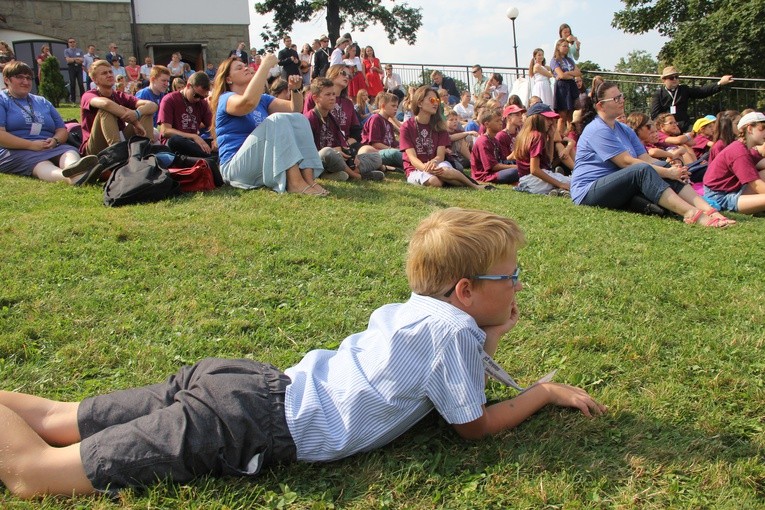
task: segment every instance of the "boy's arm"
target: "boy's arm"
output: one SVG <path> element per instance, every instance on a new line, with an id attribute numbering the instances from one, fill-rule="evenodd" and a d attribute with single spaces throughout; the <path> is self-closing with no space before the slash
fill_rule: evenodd
<path id="1" fill-rule="evenodd" d="M 564 384 L 552 383 L 542 383 L 533 386 L 523 393 L 514 398 L 500 402 L 484 408 L 483 415 L 476 420 L 463 424 L 452 424 L 458 434 L 465 439 L 477 439 L 516 427 L 543 407 L 549 404 L 565 407 L 577 408 L 586 416 L 590 417 L 604 413 L 608 409 L 593 399 L 585 390 Z"/>

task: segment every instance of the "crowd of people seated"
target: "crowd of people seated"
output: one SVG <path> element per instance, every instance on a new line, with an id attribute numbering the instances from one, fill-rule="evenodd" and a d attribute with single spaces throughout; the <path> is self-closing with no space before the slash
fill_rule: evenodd
<path id="1" fill-rule="evenodd" d="M 529 100 L 511 94 L 500 73 L 484 74 L 481 65 L 472 66 L 472 89 L 460 91 L 454 79 L 435 69 L 428 83 L 407 88 L 391 64 L 382 65 L 372 46 L 360 47 L 348 33 L 334 41 L 323 35 L 300 48 L 286 35 L 277 54 L 263 53 L 240 42 L 223 63 L 195 72 L 176 51 L 165 66 L 131 56 L 125 61 L 114 42 L 102 60 L 95 57 L 93 45 L 83 52 L 71 38 L 66 60 L 72 72 L 86 67 L 85 89 L 73 79 L 71 97 L 80 89 L 82 140 L 79 159 L 58 148 L 65 140 L 54 110 L 23 87 L 31 69 L 5 56 L 0 135 L 2 171 L 82 184 L 99 180 L 97 175 L 89 175 L 93 154 L 137 133 L 167 146 L 183 165 L 204 157 L 214 168 L 219 182 L 242 188 L 269 187 L 275 190 L 325 196 L 330 192 L 315 179 L 384 181 L 386 172 L 401 172 L 410 184 L 438 187 L 452 186 L 491 190 L 501 183 L 529 193 L 569 197 L 577 204 L 633 209 L 660 214 L 673 211 L 689 222 L 717 228 L 735 223 L 718 211 L 758 212 L 765 209 L 764 116 L 757 112 L 726 111 L 692 120 L 688 114 L 688 99 L 712 96 L 734 80 L 726 75 L 718 83 L 697 88 L 680 84 L 680 72 L 671 65 L 664 69 L 649 112 L 624 112 L 624 97 L 616 85 L 596 76 L 588 89 L 577 64 L 582 44 L 567 24 L 562 24 L 549 64 L 541 47 L 534 50 L 529 66 Z M 41 158 L 27 158 L 25 151 L 42 151 Z"/>

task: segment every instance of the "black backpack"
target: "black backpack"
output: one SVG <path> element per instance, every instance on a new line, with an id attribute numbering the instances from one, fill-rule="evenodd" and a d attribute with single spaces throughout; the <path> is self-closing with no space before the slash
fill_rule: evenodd
<path id="1" fill-rule="evenodd" d="M 152 147 L 149 139 L 135 136 L 126 142 L 128 153 L 127 163 L 114 169 L 107 182 L 104 189 L 104 204 L 113 207 L 139 203 L 154 202 L 180 194 L 180 184 L 172 179 L 167 171 L 159 166 L 156 157 L 152 153 Z"/>

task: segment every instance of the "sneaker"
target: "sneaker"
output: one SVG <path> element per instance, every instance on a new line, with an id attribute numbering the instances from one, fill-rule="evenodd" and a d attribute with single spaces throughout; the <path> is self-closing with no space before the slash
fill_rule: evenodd
<path id="1" fill-rule="evenodd" d="M 549 192 L 548 191 L 548 196 L 570 198 L 571 196 L 569 191 L 559 188 L 554 188 L 554 189 Z"/>
<path id="2" fill-rule="evenodd" d="M 383 181 L 385 177 L 383 172 L 378 170 L 374 170 L 363 174 L 361 174 L 363 180 Z"/>
<path id="3" fill-rule="evenodd" d="M 349 178 L 349 174 L 344 171 L 333 172 L 329 172 L 325 171 L 320 176 L 320 178 L 333 181 L 347 181 Z"/>
<path id="4" fill-rule="evenodd" d="M 90 171 L 99 161 L 98 157 L 94 155 L 89 155 L 83 157 L 77 161 L 65 167 L 62 171 L 62 175 L 65 177 L 70 177 L 81 173 Z"/>

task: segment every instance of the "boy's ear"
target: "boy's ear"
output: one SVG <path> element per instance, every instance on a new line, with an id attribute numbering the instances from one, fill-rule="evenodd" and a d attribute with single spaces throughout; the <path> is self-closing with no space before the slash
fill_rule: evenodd
<path id="1" fill-rule="evenodd" d="M 463 306 L 467 307 L 471 305 L 473 300 L 473 296 L 472 281 L 467 278 L 463 278 L 457 282 L 453 295 Z"/>

